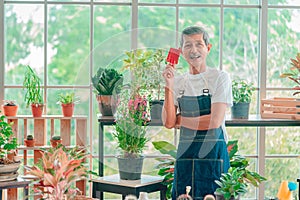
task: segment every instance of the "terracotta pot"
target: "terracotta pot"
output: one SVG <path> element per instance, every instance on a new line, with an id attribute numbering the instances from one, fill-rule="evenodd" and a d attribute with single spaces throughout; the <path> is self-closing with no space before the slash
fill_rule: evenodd
<path id="1" fill-rule="evenodd" d="M 33 116 L 34 117 L 41 117 L 43 113 L 43 109 L 44 105 L 42 104 L 33 104 L 32 103 L 31 108 Z"/>
<path id="2" fill-rule="evenodd" d="M 51 139 L 50 141 L 51 145 L 53 148 L 57 147 L 57 145 L 62 143 L 62 139 L 58 140 L 53 140 Z"/>
<path id="3" fill-rule="evenodd" d="M 3 110 L 5 116 L 16 116 L 17 114 L 18 107 L 17 105 L 13 106 L 10 106 L 4 105 L 2 106 Z"/>
<path id="4" fill-rule="evenodd" d="M 30 147 L 34 147 L 35 145 L 35 140 L 30 140 L 24 139 L 24 142 L 25 146 Z"/>
<path id="5" fill-rule="evenodd" d="M 69 103 L 71 104 L 61 104 L 62 108 L 62 112 L 64 117 L 71 117 L 73 116 L 74 108 L 74 103 Z"/>

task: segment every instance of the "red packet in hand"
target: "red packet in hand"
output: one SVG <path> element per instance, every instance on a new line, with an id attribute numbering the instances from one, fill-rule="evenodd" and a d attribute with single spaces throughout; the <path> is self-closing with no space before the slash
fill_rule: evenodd
<path id="1" fill-rule="evenodd" d="M 166 61 L 173 66 L 176 64 L 178 64 L 178 62 L 180 54 L 180 49 L 172 48 L 171 47 L 168 53 L 168 55 Z"/>

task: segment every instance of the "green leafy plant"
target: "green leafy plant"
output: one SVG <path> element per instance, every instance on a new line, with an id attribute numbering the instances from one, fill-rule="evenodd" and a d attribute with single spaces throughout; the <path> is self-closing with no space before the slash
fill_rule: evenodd
<path id="1" fill-rule="evenodd" d="M 23 84 L 23 88 L 27 90 L 26 91 L 24 98 L 27 107 L 32 104 L 43 104 L 42 90 L 41 87 L 41 80 L 37 75 L 35 71 L 28 65 L 27 64 L 27 69 L 25 73 L 25 76 Z"/>
<path id="2" fill-rule="evenodd" d="M 148 115 L 148 110 L 147 101 L 144 97 L 140 96 L 135 96 L 128 99 L 128 95 L 122 92 L 120 104 L 118 107 L 116 118 L 115 131 L 113 134 L 114 137 L 118 143 L 118 147 L 123 151 L 122 157 L 127 158 L 135 158 L 140 156 L 146 146 L 149 139 L 146 135 L 146 131 L 148 120 L 149 122 Z"/>
<path id="3" fill-rule="evenodd" d="M 253 85 L 253 83 L 248 83 L 247 81 L 243 80 L 239 79 L 241 80 L 233 80 L 232 83 L 232 88 L 233 102 L 236 103 L 247 103 L 251 102 L 251 99 L 253 92 L 255 89 Z"/>
<path id="4" fill-rule="evenodd" d="M 112 95 L 114 91 L 118 94 L 119 93 L 123 83 L 123 75 L 114 69 L 110 68 L 103 68 L 99 67 L 96 74 L 92 77 L 92 83 L 95 90 L 94 92 L 98 94 L 99 95 Z"/>
<path id="5" fill-rule="evenodd" d="M 73 92 L 69 92 L 65 93 L 61 93 L 59 94 L 57 104 L 63 104 L 78 103 L 80 101 L 79 98 L 80 97 L 75 97 L 75 93 Z"/>
<path id="6" fill-rule="evenodd" d="M 157 159 L 160 163 L 154 168 L 158 169 L 158 175 L 162 176 L 164 177 L 163 184 L 165 184 L 167 187 L 166 195 L 167 199 L 170 199 L 171 197 L 172 186 L 174 177 L 174 168 L 177 151 L 175 146 L 172 144 L 168 142 L 164 141 L 153 141 L 152 143 L 156 150 L 160 151 L 160 153 L 169 155 L 171 157 L 167 158 L 157 158 L 156 161 Z"/>
<path id="7" fill-rule="evenodd" d="M 241 180 L 242 174 L 243 172 L 241 171 L 237 168 L 230 168 L 228 172 L 226 173 L 222 173 L 220 180 L 221 181 L 216 180 L 215 183 L 220 187 L 216 189 L 216 193 L 218 194 L 222 194 L 224 196 L 225 200 L 228 200 L 232 198 L 232 197 L 235 199 L 239 196 L 246 193 L 247 191 L 247 184 L 245 183 Z"/>
<path id="8" fill-rule="evenodd" d="M 241 177 L 242 175 L 242 180 L 244 183 L 254 185 L 252 186 L 258 187 L 261 182 L 268 180 L 264 177 L 263 177 L 257 173 L 249 170 L 247 169 L 250 164 L 249 163 L 248 159 L 238 154 L 238 140 L 231 140 L 233 141 L 228 141 L 227 145 L 227 149 L 229 153 L 230 162 L 230 166 L 233 168 L 237 168 L 242 172 Z"/>
<path id="9" fill-rule="evenodd" d="M 246 185 L 250 184 L 256 187 L 258 187 L 261 182 L 267 180 L 266 178 L 253 171 L 248 170 L 249 162 L 245 157 L 238 154 L 238 140 L 232 140 L 227 142 L 227 146 L 230 162 L 231 170 L 236 170 L 239 172 L 234 172 L 235 174 L 239 173 L 239 182 Z M 172 185 L 174 177 L 174 166 L 177 152 L 176 147 L 172 144 L 166 141 L 154 141 L 152 143 L 156 150 L 160 151 L 160 153 L 171 156 L 168 158 L 157 158 L 157 160 L 161 162 L 155 167 L 158 169 L 158 175 L 165 177 L 163 183 L 167 185 L 167 198 L 171 198 L 171 193 Z M 236 186 L 239 187 L 241 186 Z"/>
<path id="10" fill-rule="evenodd" d="M 297 84 L 297 86 L 293 87 L 294 90 L 298 90 L 292 94 L 295 95 L 296 95 L 300 93 L 300 60 L 300 53 L 297 53 L 295 59 L 291 58 L 290 59 L 292 67 L 286 72 L 281 74 L 280 77 L 283 78 L 288 78 Z"/>
<path id="11" fill-rule="evenodd" d="M 0 164 L 8 164 L 13 162 L 6 158 L 6 157 L 9 152 L 13 150 L 16 150 L 18 146 L 16 137 L 14 137 L 14 134 L 12 128 L 12 124 L 14 123 L 9 123 L 4 119 L 7 118 L 3 115 L 1 115 L 0 118 Z"/>
<path id="12" fill-rule="evenodd" d="M 37 192 L 36 195 L 43 195 L 43 198 L 48 199 L 58 200 L 65 199 L 65 197 L 73 199 L 72 198 L 80 191 L 76 188 L 75 183 L 77 181 L 86 179 L 89 173 L 88 169 L 83 161 L 88 155 L 86 149 L 80 149 L 76 147 L 69 150 L 63 146 L 54 149 L 50 149 L 49 151 L 44 150 L 42 153 L 42 157 L 33 167 L 26 166 L 27 172 L 26 174 L 29 174 L 35 176 L 37 180 L 33 182 L 34 185 Z"/>
<path id="13" fill-rule="evenodd" d="M 153 99 L 159 100 L 163 99 L 164 92 L 163 87 L 164 89 L 164 81 L 162 76 L 163 64 L 165 58 L 163 49 L 158 49 L 154 50 L 150 49 L 137 49 L 137 50 L 125 52 L 126 57 L 123 60 L 123 66 L 122 70 L 129 69 L 132 75 L 132 79 L 131 86 L 134 90 L 133 93 L 144 93 Z"/>

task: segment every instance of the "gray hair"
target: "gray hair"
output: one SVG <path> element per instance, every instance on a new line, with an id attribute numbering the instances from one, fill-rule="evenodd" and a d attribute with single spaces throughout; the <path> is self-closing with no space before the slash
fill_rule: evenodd
<path id="1" fill-rule="evenodd" d="M 206 45 L 206 47 L 209 43 L 209 36 L 205 29 L 201 27 L 197 26 L 190 26 L 186 28 L 182 31 L 180 45 L 182 48 L 183 42 L 183 36 L 186 35 L 202 34 L 203 35 L 203 39 Z"/>

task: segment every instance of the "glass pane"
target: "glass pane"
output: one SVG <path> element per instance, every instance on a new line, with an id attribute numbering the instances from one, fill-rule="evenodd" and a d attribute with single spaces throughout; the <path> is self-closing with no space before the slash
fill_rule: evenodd
<path id="1" fill-rule="evenodd" d="M 44 23 L 44 14 L 42 5 L 28 5 L 24 4 L 16 5 L 11 4 L 9 5 L 5 5 L 5 19 L 4 23 L 5 41 L 5 81 L 4 79 L 6 85 L 22 85 L 24 78 L 24 71 L 25 65 L 29 65 L 35 69 L 43 70 L 44 62 L 44 50 L 43 52 L 44 45 L 43 41 Z M 40 78 L 43 80 L 44 78 L 41 74 Z"/>
<path id="2" fill-rule="evenodd" d="M 93 70 L 93 75 L 97 71 L 98 67 L 104 67 L 118 59 L 125 51 L 129 51 L 131 46 L 131 33 L 130 31 L 131 23 L 130 19 L 131 11 L 129 6 L 95 6 L 94 13 L 94 44 L 93 55 L 94 59 Z M 121 61 L 120 63 L 116 64 L 117 66 L 121 67 L 122 63 Z"/>
<path id="3" fill-rule="evenodd" d="M 277 90 L 275 91 L 267 91 L 266 96 L 267 99 L 277 97 L 293 97 L 292 94 L 294 91 L 287 90 L 283 91 L 285 90 Z"/>
<path id="4" fill-rule="evenodd" d="M 300 5 L 300 1 L 298 0 L 268 0 L 268 4 L 271 5 L 288 5 L 293 6 Z"/>
<path id="5" fill-rule="evenodd" d="M 75 104 L 74 113 L 74 115 L 84 115 L 88 116 L 89 112 L 89 103 L 88 105 L 89 99 L 89 90 L 87 89 L 48 89 L 47 98 L 47 114 L 54 115 L 62 115 L 61 107 L 60 104 L 57 104 L 58 98 L 59 93 L 75 92 L 75 96 L 79 99 L 79 102 Z"/>
<path id="6" fill-rule="evenodd" d="M 255 127 L 226 127 L 227 134 L 228 136 L 228 140 L 238 140 L 239 154 L 244 155 L 255 155 L 257 154 L 256 150 L 257 132 L 257 128 Z"/>
<path id="7" fill-rule="evenodd" d="M 224 0 L 224 4 L 228 4 L 239 5 L 257 5 L 259 4 L 259 0 Z"/>
<path id="8" fill-rule="evenodd" d="M 220 3 L 220 0 L 179 0 L 179 3 L 189 3 L 204 4 L 209 4 Z"/>
<path id="9" fill-rule="evenodd" d="M 300 138 L 299 127 L 280 127 L 276 128 L 267 128 L 266 139 L 266 154 L 299 154 L 300 152 L 299 146 L 300 142 Z"/>
<path id="10" fill-rule="evenodd" d="M 90 11 L 89 6 L 75 5 L 49 5 L 48 14 L 48 47 L 48 79 L 49 85 L 72 85 L 77 84 L 75 81 L 79 74 L 82 64 L 89 54 L 90 36 Z M 82 84 L 90 84 L 87 78 L 84 83 L 80 82 Z M 84 74 L 80 74 L 80 77 L 89 77 L 89 75 L 85 76 Z M 87 73 L 90 70 L 86 70 Z"/>
<path id="11" fill-rule="evenodd" d="M 265 173 L 266 173 L 265 177 L 269 180 L 265 182 L 265 195 L 266 199 L 271 199 L 272 196 L 273 198 L 277 196 L 278 189 L 280 185 L 283 180 L 287 180 L 292 182 L 296 182 L 296 179 L 299 178 L 299 159 L 283 158 L 275 158 L 273 159 L 266 159 L 266 168 Z M 296 198 L 294 199 L 297 199 L 297 190 L 292 193 L 294 194 Z"/>
<path id="12" fill-rule="evenodd" d="M 195 8 L 190 7 L 186 8 L 180 8 L 179 11 L 179 28 L 180 32 L 185 28 L 188 26 L 196 25 L 204 27 L 208 33 L 210 37 L 210 42 L 213 46 L 207 58 L 207 65 L 213 67 L 218 67 L 219 65 L 219 52 L 220 48 L 219 41 L 219 37 L 220 29 L 219 31 L 220 23 L 220 9 L 218 8 Z"/>
<path id="13" fill-rule="evenodd" d="M 138 46 L 141 48 L 145 48 L 149 47 L 154 48 L 168 48 L 176 45 L 176 30 L 175 32 L 176 26 L 175 21 L 176 11 L 174 7 L 169 8 L 163 7 L 140 7 L 139 10 L 138 23 L 139 21 L 138 28 L 139 26 L 138 33 Z"/>
<path id="14" fill-rule="evenodd" d="M 258 78 L 258 62 L 259 40 L 259 22 L 258 18 L 259 14 L 259 10 L 247 8 L 247 9 L 236 8 L 232 9 L 224 9 L 224 30 L 223 43 L 224 41 L 223 50 L 223 68 L 231 74 L 232 80 L 237 78 L 246 80 L 249 82 L 253 82 L 256 87 Z"/>
<path id="15" fill-rule="evenodd" d="M 300 9 L 268 9 L 268 44 L 267 67 L 267 87 L 292 87 L 296 85 L 293 81 L 285 78 L 280 78 L 280 74 L 289 70 L 291 66 L 290 62 L 290 58 L 295 58 L 300 49 L 300 20 L 299 22 L 300 14 Z"/>

